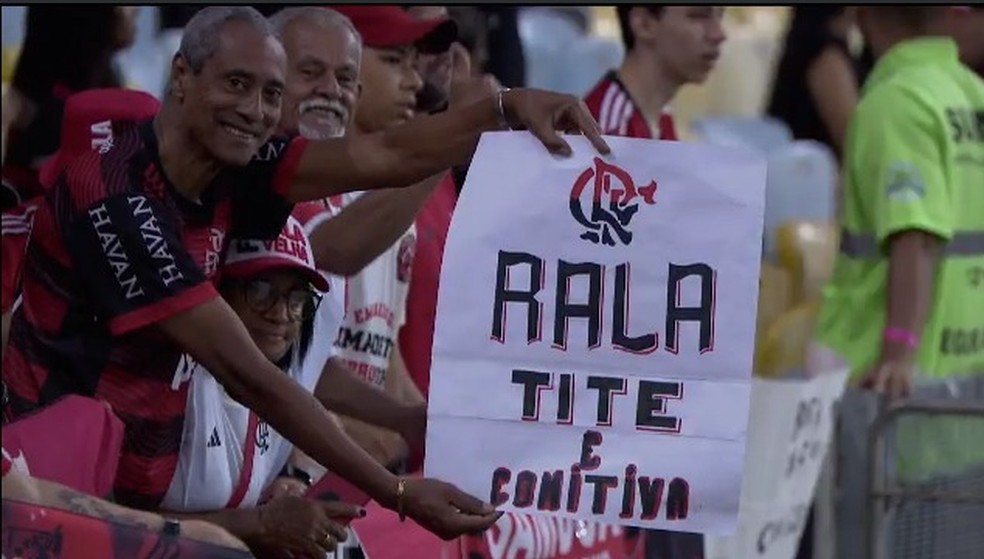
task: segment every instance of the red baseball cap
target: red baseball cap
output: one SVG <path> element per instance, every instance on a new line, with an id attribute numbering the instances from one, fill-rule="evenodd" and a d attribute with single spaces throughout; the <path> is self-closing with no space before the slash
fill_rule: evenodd
<path id="1" fill-rule="evenodd" d="M 245 279 L 268 270 L 279 268 L 290 268 L 301 272 L 314 288 L 322 292 L 329 292 L 330 286 L 328 278 L 316 268 L 309 240 L 298 220 L 293 217 L 288 217 L 286 224 L 276 239 L 271 241 L 235 239 L 231 242 L 222 274 L 235 279 Z"/>
<path id="2" fill-rule="evenodd" d="M 86 90 L 72 95 L 66 99 L 61 129 L 60 144 L 58 150 L 44 162 L 39 170 L 39 180 L 43 186 L 48 187 L 55 181 L 70 159 L 90 150 L 97 150 L 112 139 L 112 130 L 108 121 L 127 120 L 142 120 L 153 117 L 160 110 L 160 102 L 153 96 L 146 92 L 115 88 Z"/>
<path id="3" fill-rule="evenodd" d="M 457 26 L 454 21 L 448 18 L 421 20 L 415 18 L 399 5 L 336 5 L 330 7 L 349 18 L 362 37 L 364 45 L 373 48 L 388 48 L 414 45 L 422 53 L 433 54 L 445 52 L 457 38 Z"/>

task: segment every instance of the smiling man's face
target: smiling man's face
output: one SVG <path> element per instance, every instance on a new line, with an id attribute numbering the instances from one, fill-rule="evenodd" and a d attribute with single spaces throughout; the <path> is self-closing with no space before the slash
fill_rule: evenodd
<path id="1" fill-rule="evenodd" d="M 292 133 L 296 132 L 309 139 L 326 139 L 344 135 L 354 113 L 360 93 L 360 75 L 361 43 L 350 29 L 340 24 L 326 26 L 303 18 L 297 18 L 283 29 L 282 38 L 288 59 L 287 84 L 281 128 Z"/>
<path id="2" fill-rule="evenodd" d="M 269 139 L 280 120 L 286 70 L 286 56 L 282 46 L 276 38 L 262 33 L 244 22 L 231 21 L 221 29 L 218 49 L 204 64 L 200 72 L 195 74 L 184 59 L 178 58 L 174 65 L 175 89 L 180 93 L 182 118 L 193 139 L 219 162 L 225 165 L 243 166 L 247 164 L 262 145 Z"/>

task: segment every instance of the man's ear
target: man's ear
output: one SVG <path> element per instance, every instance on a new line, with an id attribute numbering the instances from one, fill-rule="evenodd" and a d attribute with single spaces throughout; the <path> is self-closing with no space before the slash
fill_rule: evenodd
<path id="1" fill-rule="evenodd" d="M 170 78 L 170 92 L 180 103 L 189 95 L 189 81 L 192 74 L 192 71 L 187 62 L 180 53 L 176 53 L 172 60 Z"/>

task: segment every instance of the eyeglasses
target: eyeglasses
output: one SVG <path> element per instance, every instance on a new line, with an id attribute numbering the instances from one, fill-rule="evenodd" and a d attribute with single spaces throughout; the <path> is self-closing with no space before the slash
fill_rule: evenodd
<path id="1" fill-rule="evenodd" d="M 290 317 L 296 320 L 306 320 L 313 317 L 322 299 L 322 295 L 308 289 L 293 289 L 286 293 L 278 292 L 273 284 L 266 280 L 255 279 L 244 282 L 244 294 L 247 305 L 254 311 L 260 313 L 266 313 L 275 307 L 280 300 L 284 300 Z"/>

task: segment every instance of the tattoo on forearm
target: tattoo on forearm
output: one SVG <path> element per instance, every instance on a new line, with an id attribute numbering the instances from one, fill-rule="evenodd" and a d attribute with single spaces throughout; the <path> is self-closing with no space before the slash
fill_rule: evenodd
<path id="1" fill-rule="evenodd" d="M 118 510 L 94 497 L 66 488 L 58 490 L 57 500 L 65 509 L 75 513 L 133 525 L 145 529 L 152 529 L 138 514 Z"/>

